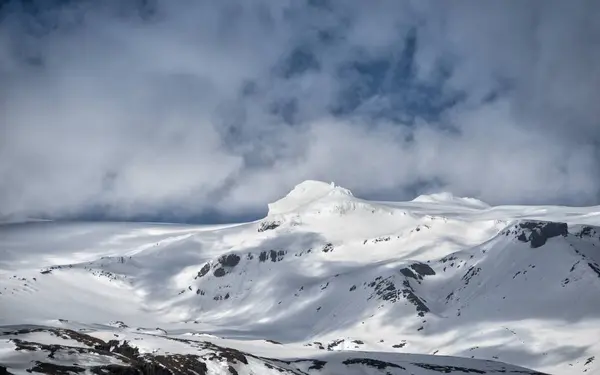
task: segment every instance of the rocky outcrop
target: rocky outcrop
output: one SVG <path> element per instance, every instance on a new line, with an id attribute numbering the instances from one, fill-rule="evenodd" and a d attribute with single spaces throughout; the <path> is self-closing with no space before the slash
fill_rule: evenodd
<path id="1" fill-rule="evenodd" d="M 400 269 L 400 273 L 406 277 L 412 278 L 416 280 L 423 280 L 423 278 L 427 276 L 431 276 L 436 274 L 434 270 L 428 265 L 424 263 L 414 263 L 407 267 Z"/>
<path id="2" fill-rule="evenodd" d="M 531 248 L 539 248 L 546 244 L 547 241 L 552 238 L 561 236 L 566 237 L 568 234 L 568 227 L 566 223 L 559 222 L 539 221 L 522 221 L 501 232 L 502 235 L 508 236 L 513 235 L 518 240 L 522 242 L 529 243 Z"/>
<path id="3" fill-rule="evenodd" d="M 259 224 L 258 232 L 263 232 L 276 229 L 277 228 L 281 225 L 281 222 L 277 221 L 264 221 Z"/>

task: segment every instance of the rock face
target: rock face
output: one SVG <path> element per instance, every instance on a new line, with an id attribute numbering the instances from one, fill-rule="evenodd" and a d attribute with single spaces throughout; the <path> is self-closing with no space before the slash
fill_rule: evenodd
<path id="1" fill-rule="evenodd" d="M 412 278 L 416 280 L 423 280 L 423 278 L 427 276 L 431 276 L 436 274 L 434 270 L 428 265 L 423 263 L 415 263 L 407 267 L 400 269 L 400 273 L 407 277 Z"/>
<path id="2" fill-rule="evenodd" d="M 580 238 L 595 238 L 600 239 L 600 235 L 599 235 L 598 229 L 593 227 L 585 225 L 587 226 L 583 226 L 578 230 L 576 231 L 572 234 Z"/>
<path id="3" fill-rule="evenodd" d="M 223 267 L 234 267 L 239 263 L 240 259 L 239 255 L 233 254 L 228 254 L 219 258 L 218 261 Z"/>
<path id="4" fill-rule="evenodd" d="M 258 230 L 258 232 L 263 232 L 276 229 L 277 228 L 281 225 L 281 222 L 279 221 L 264 221 L 260 223 Z"/>
<path id="5" fill-rule="evenodd" d="M 531 248 L 538 248 L 543 246 L 549 239 L 560 236 L 566 237 L 568 234 L 568 227 L 566 223 L 541 221 L 523 221 L 516 224 L 512 227 L 503 231 L 503 234 L 508 235 L 515 235 L 516 239 L 522 242 L 530 243 Z"/>
<path id="6" fill-rule="evenodd" d="M 210 264 L 206 263 L 198 273 L 197 276 L 199 278 L 205 276 L 210 270 Z"/>

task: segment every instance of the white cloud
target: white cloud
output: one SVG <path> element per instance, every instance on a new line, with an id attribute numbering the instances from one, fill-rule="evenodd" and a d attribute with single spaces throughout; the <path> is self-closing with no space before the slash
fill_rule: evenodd
<path id="1" fill-rule="evenodd" d="M 0 210 L 0 215 L 76 215 L 100 209 L 110 216 L 125 217 L 171 211 L 185 217 L 216 210 L 233 216 L 267 209 L 265 205 L 305 178 L 332 180 L 362 195 L 395 199 L 410 198 L 416 183 L 434 180 L 457 195 L 471 195 L 495 203 L 597 203 L 600 179 L 597 175 L 600 107 L 600 29 L 597 24 L 600 8 L 594 1 L 566 5 L 560 1 L 427 2 L 385 1 L 376 6 L 356 1 L 330 1 L 317 8 L 298 2 L 259 1 L 251 2 L 156 1 L 154 11 L 141 16 L 138 8 L 118 2 L 83 2 L 53 7 L 35 17 L 14 7 L 4 7 L 0 23 Z M 440 73 L 440 63 L 452 66 L 451 74 L 439 89 L 443 96 L 463 92 L 465 99 L 431 123 L 417 119 L 415 124 L 398 124 L 381 118 L 347 115 L 336 117 L 330 112 L 356 75 L 342 75 L 340 69 L 357 59 L 399 59 L 408 32 L 417 32 L 415 66 L 418 79 L 433 85 Z M 287 77 L 277 73 L 293 50 L 304 47 L 319 67 Z M 400 105 L 382 92 L 379 102 Z M 284 121 L 286 111 L 293 113 L 293 125 Z M 495 91 L 499 95 L 496 101 L 482 101 Z"/>

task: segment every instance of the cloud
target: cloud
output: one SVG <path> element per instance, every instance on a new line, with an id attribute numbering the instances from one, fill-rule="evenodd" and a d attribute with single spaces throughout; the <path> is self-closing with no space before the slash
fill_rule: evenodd
<path id="1" fill-rule="evenodd" d="M 73 217 L 95 215 L 112 218 L 173 218 L 178 220 L 215 215 L 232 217 L 262 214 L 267 205 L 305 178 L 332 180 L 366 198 L 405 199 L 432 189 L 472 196 L 494 203 L 598 203 L 600 185 L 599 166 L 600 62 L 600 6 L 589 0 L 567 5 L 560 1 L 500 1 L 478 2 L 381 1 L 374 4 L 343 0 L 219 2 L 197 1 L 103 1 L 21 2 L 14 0 L 0 7 L 0 216 Z"/>

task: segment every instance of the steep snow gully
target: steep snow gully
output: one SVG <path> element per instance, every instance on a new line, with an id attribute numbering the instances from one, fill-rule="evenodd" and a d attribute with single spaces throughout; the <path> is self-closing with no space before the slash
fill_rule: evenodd
<path id="1" fill-rule="evenodd" d="M 216 226 L 126 223 L 40 222 L 0 225 L 0 374 L 442 374 L 600 374 L 600 328 L 600 207 L 508 206 L 492 207 L 476 199 L 455 197 L 446 193 L 421 196 L 410 202 L 376 202 L 359 199 L 346 189 L 319 181 L 305 181 L 269 207 L 268 216 L 256 222 Z"/>

